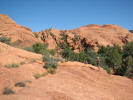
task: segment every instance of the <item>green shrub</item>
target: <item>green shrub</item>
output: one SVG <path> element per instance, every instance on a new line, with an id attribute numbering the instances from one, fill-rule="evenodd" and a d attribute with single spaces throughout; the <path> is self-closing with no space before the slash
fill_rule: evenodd
<path id="1" fill-rule="evenodd" d="M 23 65 L 27 63 L 23 61 L 19 63 L 21 64 L 19 65 Z"/>
<path id="2" fill-rule="evenodd" d="M 41 76 L 45 76 L 49 74 L 47 72 L 43 72 L 41 75 Z"/>
<path id="3" fill-rule="evenodd" d="M 48 73 L 53 74 L 57 73 L 56 72 L 56 69 L 52 67 L 50 67 L 47 69 Z"/>
<path id="4" fill-rule="evenodd" d="M 25 83 L 32 83 L 32 81 L 30 80 L 26 80 Z"/>
<path id="5" fill-rule="evenodd" d="M 123 48 L 123 57 L 132 56 L 133 58 L 133 42 L 130 42 L 126 44 Z"/>
<path id="6" fill-rule="evenodd" d="M 88 64 L 91 64 L 96 66 L 98 64 L 96 62 L 97 58 L 99 55 L 91 49 L 89 47 L 88 50 L 87 48 L 85 52 L 86 54 L 86 60 Z"/>
<path id="7" fill-rule="evenodd" d="M 62 57 L 68 60 L 69 60 L 70 56 L 73 51 L 68 47 L 66 49 L 65 47 L 61 53 Z"/>
<path id="8" fill-rule="evenodd" d="M 117 74 L 119 73 L 120 75 L 120 71 L 122 67 L 122 51 L 120 47 L 121 46 L 115 45 L 114 46 L 110 47 L 112 46 L 106 46 L 108 47 L 102 46 L 100 46 L 98 52 L 98 54 L 102 56 L 104 59 L 103 63 L 104 61 L 104 66 L 108 66 L 108 69 L 111 69 L 109 67 L 113 68 L 113 69 L 116 75 Z"/>
<path id="9" fill-rule="evenodd" d="M 114 70 L 117 70 L 120 66 L 121 68 L 122 61 L 122 57 L 116 49 L 114 49 L 108 53 L 106 59 L 106 61 L 109 67 L 113 67 Z"/>
<path id="10" fill-rule="evenodd" d="M 48 50 L 51 55 L 54 56 L 56 52 L 56 50 L 52 49 L 53 50 Z"/>
<path id="11" fill-rule="evenodd" d="M 122 62 L 121 67 L 117 70 L 115 74 L 118 75 L 124 76 L 125 75 L 129 75 L 127 73 L 130 71 L 126 71 L 130 69 L 130 68 L 133 64 L 133 60 L 132 56 L 126 56 L 128 57 L 124 57 L 122 58 Z"/>
<path id="12" fill-rule="evenodd" d="M 41 74 L 37 73 L 33 75 L 35 76 L 34 77 L 37 79 L 41 77 Z"/>
<path id="13" fill-rule="evenodd" d="M 5 65 L 6 68 L 15 68 L 19 67 L 19 65 L 14 63 L 12 64 Z"/>
<path id="14" fill-rule="evenodd" d="M 43 35 L 41 37 L 42 42 L 43 41 L 45 40 L 45 39 Z"/>
<path id="15" fill-rule="evenodd" d="M 45 76 L 49 73 L 45 72 L 42 72 L 44 73 L 39 74 L 41 73 L 35 73 L 34 76 L 37 80 L 39 78 Z"/>
<path id="16" fill-rule="evenodd" d="M 50 34 L 54 39 L 55 35 L 51 32 L 50 33 Z"/>
<path id="17" fill-rule="evenodd" d="M 37 39 L 39 36 L 39 34 L 38 33 L 34 33 L 34 35 Z"/>
<path id="18" fill-rule="evenodd" d="M 58 47 L 62 49 L 69 48 L 69 45 L 65 42 L 63 43 L 57 43 Z"/>
<path id="19" fill-rule="evenodd" d="M 109 46 L 105 47 L 106 46 L 99 46 L 98 54 L 103 55 L 101 56 L 106 56 L 107 52 L 108 52 Z"/>
<path id="20" fill-rule="evenodd" d="M 128 68 L 125 73 L 125 76 L 130 77 L 128 78 L 133 78 L 133 66 L 132 66 L 128 67 Z"/>
<path id="21" fill-rule="evenodd" d="M 34 52 L 38 53 L 42 53 L 44 50 L 45 49 L 43 44 L 41 43 L 36 43 L 38 44 L 34 44 L 33 47 Z"/>
<path id="22" fill-rule="evenodd" d="M 34 52 L 34 49 L 31 47 L 25 47 L 27 48 L 22 48 L 27 51 Z"/>
<path id="23" fill-rule="evenodd" d="M 19 82 L 14 85 L 17 87 L 25 87 L 27 85 L 23 82 Z"/>
<path id="24" fill-rule="evenodd" d="M 79 39 L 79 35 L 75 34 L 73 40 L 72 38 L 73 42 L 77 42 Z"/>
<path id="25" fill-rule="evenodd" d="M 43 59 L 43 60 L 45 63 L 45 64 L 44 68 L 48 69 L 50 67 L 57 68 L 58 65 L 56 59 L 52 58 L 53 57 L 48 57 L 44 56 Z"/>
<path id="26" fill-rule="evenodd" d="M 43 54 L 45 52 L 49 52 L 47 50 L 48 44 L 37 43 L 32 46 L 32 47 L 35 53 Z"/>
<path id="27" fill-rule="evenodd" d="M 105 70 L 107 70 L 105 71 L 109 74 L 111 74 L 110 66 L 109 68 L 106 64 L 106 66 L 100 66 Z"/>
<path id="28" fill-rule="evenodd" d="M 59 35 L 61 36 L 61 40 L 63 40 L 66 44 L 67 40 L 67 36 L 66 32 L 63 32 Z"/>
<path id="29" fill-rule="evenodd" d="M 0 42 L 7 43 L 5 44 L 11 45 L 11 38 L 9 38 L 3 35 L 3 36 L 0 37 Z"/>
<path id="30" fill-rule="evenodd" d="M 13 88 L 7 87 L 6 87 L 3 92 L 4 95 L 14 94 L 15 92 L 11 89 Z"/>
<path id="31" fill-rule="evenodd" d="M 58 65 L 56 61 L 50 61 L 45 63 L 45 68 L 54 67 L 52 68 L 57 68 Z"/>

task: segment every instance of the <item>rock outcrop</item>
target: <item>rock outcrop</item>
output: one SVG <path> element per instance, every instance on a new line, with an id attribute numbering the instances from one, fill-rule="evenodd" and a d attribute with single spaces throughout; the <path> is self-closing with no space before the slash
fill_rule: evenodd
<path id="1" fill-rule="evenodd" d="M 11 18 L 6 15 L 0 14 L 0 36 L 4 35 L 8 37 L 11 37 L 11 40 L 15 46 L 20 47 L 25 47 L 30 46 L 38 42 L 48 44 L 48 49 L 53 49 L 57 48 L 58 44 L 62 44 L 65 42 L 62 40 L 62 36 L 59 34 L 65 34 L 67 43 L 73 50 L 77 52 L 83 49 L 83 45 L 85 47 L 90 47 L 97 51 L 99 45 L 104 45 L 104 46 L 117 44 L 121 46 L 122 46 L 128 42 L 131 41 L 133 41 L 133 34 L 129 31 L 128 30 L 116 25 L 111 24 L 101 25 L 96 25 L 94 24 L 88 25 L 74 29 L 75 30 L 64 30 L 50 29 L 39 32 L 34 32 L 36 33 L 32 34 L 32 31 L 28 28 L 24 26 L 17 25 Z M 36 35 L 33 34 L 38 34 L 38 38 L 34 36 Z"/>
<path id="2" fill-rule="evenodd" d="M 52 75 L 48 74 L 47 76 L 39 78 L 37 80 L 32 78 L 32 74 L 30 73 L 34 72 L 35 68 L 39 71 L 43 71 L 38 64 L 36 64 L 24 65 L 18 68 L 10 70 L 4 69 L 0 70 L 5 72 L 4 73 L 0 75 L 0 82 L 2 79 L 2 84 L 4 81 L 5 84 L 9 86 L 10 84 L 13 88 L 13 83 L 23 81 L 27 79 L 33 80 L 31 84 L 27 86 L 22 88 L 14 87 L 13 89 L 16 93 L 12 95 L 0 95 L 0 99 L 3 100 L 133 100 L 133 95 L 132 97 L 133 89 L 133 81 L 125 77 L 110 75 L 105 72 L 102 68 L 100 72 L 97 71 L 97 67 L 87 64 L 85 64 L 77 62 L 66 62 L 64 63 L 59 64 L 59 68 L 57 70 L 56 74 Z M 4 75 L 8 80 L 3 79 Z M 23 74 L 23 79 L 22 77 Z M 9 79 L 9 84 L 8 82 Z"/>
<path id="3" fill-rule="evenodd" d="M 40 41 L 36 38 L 35 37 L 32 33 L 32 31 L 28 28 L 24 26 L 17 25 L 9 16 L 2 14 L 0 14 L 0 36 L 1 36 L 3 35 L 11 38 L 11 41 L 15 46 L 23 48 L 23 47 L 27 47 L 32 45 L 38 42 L 42 42 Z"/>
<path id="4" fill-rule="evenodd" d="M 46 31 L 46 30 L 42 32 L 41 33 L 45 40 L 44 42 L 48 43 L 52 48 L 53 50 L 57 45 L 57 43 L 61 43 L 62 45 L 63 41 L 62 38 L 60 34 L 64 34 L 65 35 L 67 44 L 73 49 L 73 50 L 78 51 L 82 49 L 83 49 L 82 46 L 86 47 L 90 47 L 97 51 L 98 50 L 98 46 L 101 45 L 107 46 L 108 45 L 113 46 L 111 45 L 117 44 L 121 46 L 125 45 L 128 42 L 133 41 L 133 34 L 126 29 L 123 28 L 119 26 L 110 24 L 102 25 L 96 25 L 92 24 L 94 25 L 88 25 L 72 30 L 61 30 L 61 31 L 54 29 L 50 29 L 52 30 Z M 52 32 L 52 36 L 51 34 Z M 52 42 L 49 42 L 50 41 Z"/>
<path id="5" fill-rule="evenodd" d="M 21 49 L 15 48 L 0 42 L 0 65 L 3 66 L 10 64 L 16 63 L 19 64 L 22 62 L 29 63 L 37 60 L 41 60 L 42 59 L 42 55 L 33 53 L 31 52 L 26 51 Z"/>

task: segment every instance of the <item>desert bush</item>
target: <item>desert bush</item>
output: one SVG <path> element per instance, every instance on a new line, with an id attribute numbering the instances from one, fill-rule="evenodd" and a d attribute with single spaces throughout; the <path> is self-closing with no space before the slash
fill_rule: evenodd
<path id="1" fill-rule="evenodd" d="M 83 63 L 87 63 L 86 59 L 86 55 L 85 52 L 76 53 L 78 54 L 78 61 Z"/>
<path id="2" fill-rule="evenodd" d="M 67 35 L 66 30 L 65 32 L 61 32 L 60 36 L 61 38 L 62 41 L 63 39 L 63 43 L 57 43 L 58 47 L 62 49 L 69 48 L 69 46 L 67 42 Z"/>
<path id="3" fill-rule="evenodd" d="M 117 70 L 120 66 L 121 68 L 122 61 L 122 57 L 116 49 L 111 50 L 109 53 L 108 53 L 106 58 L 106 62 L 109 67 L 113 67 L 114 70 Z"/>
<path id="4" fill-rule="evenodd" d="M 43 44 L 41 43 L 37 43 L 32 46 L 34 51 L 34 52 L 42 54 L 44 50 L 45 49 Z"/>
<path id="5" fill-rule="evenodd" d="M 8 87 L 6 87 L 3 92 L 4 95 L 14 94 L 15 93 L 12 88 Z"/>
<path id="6" fill-rule="evenodd" d="M 47 51 L 53 56 L 55 56 L 56 50 L 52 49 Z"/>
<path id="7" fill-rule="evenodd" d="M 6 68 L 15 68 L 19 67 L 19 65 L 15 63 L 11 64 L 5 65 Z"/>
<path id="8" fill-rule="evenodd" d="M 25 83 L 32 83 L 32 81 L 30 80 L 26 80 Z"/>
<path id="9" fill-rule="evenodd" d="M 43 76 L 45 76 L 49 73 L 45 72 L 44 72 L 40 75 Z"/>
<path id="10" fill-rule="evenodd" d="M 42 42 L 43 41 L 45 40 L 45 39 L 43 35 L 41 37 Z"/>
<path id="11" fill-rule="evenodd" d="M 46 68 L 49 73 L 54 74 L 56 70 L 57 66 L 58 68 L 58 63 L 56 62 L 61 61 L 61 60 L 56 57 L 55 57 L 48 55 L 44 55 L 43 58 L 43 62 L 45 62 L 44 68 Z"/>
<path id="12" fill-rule="evenodd" d="M 0 37 L 0 42 L 7 43 L 5 44 L 11 45 L 11 38 L 9 38 L 3 35 L 3 36 Z"/>
<path id="13" fill-rule="evenodd" d="M 39 34 L 38 33 L 34 33 L 34 35 L 37 39 L 39 36 Z"/>
<path id="14" fill-rule="evenodd" d="M 42 76 L 38 73 L 37 73 L 33 75 L 35 76 L 34 77 L 37 79 L 41 77 Z"/>
<path id="15" fill-rule="evenodd" d="M 123 47 L 123 53 L 122 57 L 123 61 L 122 59 L 123 63 L 122 61 L 122 67 L 119 72 L 118 74 L 128 76 L 126 77 L 132 78 L 133 76 L 133 42 L 129 42 L 124 46 Z"/>
<path id="16" fill-rule="evenodd" d="M 69 45 L 65 42 L 63 43 L 57 43 L 58 47 L 62 49 L 69 48 Z"/>
<path id="17" fill-rule="evenodd" d="M 123 48 L 123 57 L 132 56 L 133 58 L 133 42 L 130 42 L 126 44 Z"/>
<path id="18" fill-rule="evenodd" d="M 23 61 L 19 63 L 21 64 L 19 65 L 23 65 L 27 63 Z"/>
<path id="19" fill-rule="evenodd" d="M 102 56 L 104 59 L 104 64 L 106 67 L 107 65 L 109 69 L 112 68 L 113 68 L 113 69 L 116 75 L 117 73 L 118 75 L 118 71 L 119 73 L 122 67 L 122 51 L 120 47 L 121 46 L 115 45 L 114 46 L 110 47 L 112 46 L 106 46 L 108 47 L 102 46 L 100 46 L 98 52 L 98 54 Z"/>
<path id="20" fill-rule="evenodd" d="M 73 40 L 72 38 L 73 42 L 77 42 L 79 39 L 79 35 L 75 34 Z"/>
<path id="21" fill-rule="evenodd" d="M 91 49 L 89 47 L 88 50 L 87 48 L 85 52 L 86 54 L 86 60 L 88 64 L 91 64 L 96 66 L 97 65 L 96 62 L 97 58 L 99 55 Z"/>
<path id="22" fill-rule="evenodd" d="M 23 82 L 19 82 L 14 85 L 17 87 L 25 87 L 27 85 Z"/>
<path id="23" fill-rule="evenodd" d="M 61 36 L 61 40 L 64 40 L 62 41 L 67 42 L 67 33 L 65 32 L 63 32 L 59 35 Z"/>
<path id="24" fill-rule="evenodd" d="M 70 48 L 64 48 L 66 49 L 62 50 L 61 54 L 63 58 L 64 58 L 68 61 L 79 61 L 79 62 L 91 64 L 95 66 L 98 65 L 96 63 L 97 57 L 100 57 L 101 62 L 100 60 L 100 66 L 105 69 L 108 73 L 110 73 L 110 69 L 106 63 L 105 58 L 106 57 L 102 56 L 96 52 L 89 48 L 85 50 L 87 51 L 82 51 L 78 53 L 73 52 Z"/>
<path id="25" fill-rule="evenodd" d="M 57 73 L 56 72 L 56 69 L 52 67 L 50 67 L 47 69 L 48 73 L 53 74 Z"/>
<path id="26" fill-rule="evenodd" d="M 69 60 L 70 56 L 73 51 L 68 47 L 67 47 L 63 49 L 61 53 L 62 57 L 68 60 Z"/>
<path id="27" fill-rule="evenodd" d="M 133 78 L 133 66 L 132 66 L 128 67 L 128 68 L 125 73 L 125 76 L 130 77 L 128 78 Z"/>
<path id="28" fill-rule="evenodd" d="M 52 58 L 47 58 L 49 59 L 45 62 L 45 66 L 44 66 L 47 70 L 49 67 L 56 68 L 57 68 L 58 65 L 56 60 Z"/>
<path id="29" fill-rule="evenodd" d="M 54 39 L 55 35 L 51 32 L 50 33 L 50 34 Z"/>
<path id="30" fill-rule="evenodd" d="M 26 48 L 22 48 L 27 51 L 34 52 L 34 49 L 31 47 L 24 47 Z"/>
<path id="31" fill-rule="evenodd" d="M 35 73 L 34 76 L 37 80 L 39 78 L 45 76 L 49 73 L 45 72 L 42 72 L 44 73 L 39 74 L 41 73 Z"/>

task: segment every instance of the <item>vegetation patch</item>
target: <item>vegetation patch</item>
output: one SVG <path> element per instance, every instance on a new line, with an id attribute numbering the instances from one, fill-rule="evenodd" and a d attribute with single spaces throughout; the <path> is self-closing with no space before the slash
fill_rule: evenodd
<path id="1" fill-rule="evenodd" d="M 0 42 L 2 42 L 9 45 L 12 45 L 11 40 L 12 39 L 5 36 L 3 34 L 0 38 Z"/>
<path id="2" fill-rule="evenodd" d="M 19 82 L 14 85 L 17 87 L 25 87 L 27 85 L 23 82 Z"/>
<path id="3" fill-rule="evenodd" d="M 50 34 L 54 39 L 55 35 L 51 32 L 50 33 Z"/>
<path id="4" fill-rule="evenodd" d="M 19 65 L 15 63 L 11 64 L 5 65 L 6 68 L 15 68 L 19 67 Z"/>
<path id="5" fill-rule="evenodd" d="M 66 61 L 78 61 L 84 63 L 91 64 L 95 66 L 97 66 L 97 57 L 100 57 L 100 66 L 105 69 L 109 74 L 112 71 L 109 69 L 112 69 L 115 75 L 128 76 L 126 77 L 132 78 L 133 76 L 133 51 L 132 53 L 133 49 L 133 42 L 130 42 L 128 43 L 124 46 L 123 45 L 123 49 L 121 49 L 121 47 L 117 45 L 111 46 L 106 46 L 108 47 L 103 46 L 99 46 L 99 48 L 98 52 L 96 52 L 89 48 L 85 48 L 84 50 L 79 52 L 80 53 L 76 53 L 68 46 L 63 49 L 61 53 L 62 57 L 66 59 Z"/>
<path id="6" fill-rule="evenodd" d="M 73 40 L 72 38 L 73 42 L 75 42 L 79 41 L 79 37 L 81 37 L 79 35 L 75 34 Z"/>
<path id="7" fill-rule="evenodd" d="M 19 65 L 23 65 L 27 63 L 23 61 L 19 63 L 21 64 Z"/>
<path id="8" fill-rule="evenodd" d="M 39 36 L 39 34 L 38 33 L 34 33 L 34 35 L 37 39 Z"/>
<path id="9" fill-rule="evenodd" d="M 46 72 L 42 72 L 44 73 L 39 74 L 41 73 L 35 73 L 34 76 L 36 79 L 40 79 L 38 78 L 43 77 L 47 75 L 49 73 Z"/>
<path id="10" fill-rule="evenodd" d="M 30 80 L 26 80 L 25 83 L 32 83 L 32 81 Z"/>
<path id="11" fill-rule="evenodd" d="M 12 88 L 8 87 L 4 88 L 3 94 L 5 95 L 14 94 L 15 93 Z"/>
<path id="12" fill-rule="evenodd" d="M 50 67 L 47 69 L 48 73 L 53 74 L 57 73 L 56 72 L 56 69 L 52 67 Z"/>
<path id="13" fill-rule="evenodd" d="M 22 48 L 27 51 L 34 52 L 34 51 L 33 47 L 25 47 L 27 48 Z"/>

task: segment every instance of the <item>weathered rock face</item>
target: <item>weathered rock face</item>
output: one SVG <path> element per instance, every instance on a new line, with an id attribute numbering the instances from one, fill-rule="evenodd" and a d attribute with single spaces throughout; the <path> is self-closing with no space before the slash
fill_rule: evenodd
<path id="1" fill-rule="evenodd" d="M 29 62 L 27 63 L 34 61 L 32 60 L 37 60 L 42 59 L 42 55 L 37 54 L 30 52 L 20 49 L 16 48 L 10 46 L 0 42 L 0 65 L 4 65 L 8 64 L 17 63 L 19 64 L 21 62 Z"/>
<path id="2" fill-rule="evenodd" d="M 45 44 L 48 44 L 48 49 L 55 49 L 57 46 L 55 35 L 53 34 L 53 32 L 52 32 L 48 30 L 44 31 L 43 31 L 37 34 L 40 34 L 40 38 L 42 39 Z M 55 32 L 56 33 L 55 31 L 54 34 Z"/>
<path id="3" fill-rule="evenodd" d="M 63 63 L 59 63 L 59 66 L 57 70 L 56 69 L 56 74 L 52 75 L 48 74 L 47 76 L 36 79 L 33 77 L 33 73 L 37 72 L 42 73 L 46 71 L 41 67 L 44 66 L 37 63 L 32 63 L 23 65 L 17 68 L 11 69 L 13 70 L 2 67 L 0 71 L 4 71 L 0 75 L 0 89 L 0 93 L 3 91 L 2 88 L 7 86 L 11 86 L 15 92 L 15 94 L 11 95 L 4 95 L 0 94 L 0 99 L 1 100 L 133 100 L 133 95 L 132 97 L 133 89 L 133 81 L 125 77 L 118 76 L 107 74 L 106 71 L 101 68 L 99 73 L 97 67 L 93 66 L 89 64 L 85 64 L 78 62 L 65 62 Z M 32 81 L 32 83 L 28 84 L 26 84 L 26 87 L 15 87 L 14 84 L 18 82 L 22 82 L 26 80 L 28 80 L 27 79 Z"/>
<path id="4" fill-rule="evenodd" d="M 77 52 L 83 49 L 83 45 L 85 47 L 90 47 L 97 51 L 98 50 L 98 46 L 101 45 L 107 46 L 108 45 L 118 44 L 118 45 L 122 46 L 129 41 L 133 41 L 133 34 L 126 29 L 123 28 L 119 26 L 110 24 L 102 25 L 88 25 L 72 30 L 64 30 L 50 29 L 35 33 L 38 34 L 38 38 L 37 38 L 33 35 L 31 30 L 28 28 L 27 27 L 18 25 L 6 15 L 0 14 L 0 36 L 4 35 L 8 37 L 11 37 L 11 40 L 15 46 L 20 47 L 25 47 L 30 46 L 38 42 L 42 42 L 43 43 L 48 44 L 48 49 L 54 49 L 59 45 L 57 44 L 62 44 L 64 43 L 64 39 L 63 41 L 62 38 L 61 34 L 65 34 L 67 44 L 76 52 Z"/>
<path id="5" fill-rule="evenodd" d="M 30 46 L 38 42 L 40 41 L 36 38 L 35 37 L 32 33 L 32 31 L 28 28 L 24 26 L 17 25 L 11 18 L 6 15 L 2 14 L 0 14 L 0 36 L 4 35 L 11 38 L 11 43 L 12 41 L 14 45 L 18 47 L 25 47 Z"/>
<path id="6" fill-rule="evenodd" d="M 78 51 L 83 49 L 82 46 L 86 47 L 90 47 L 97 51 L 98 50 L 98 46 L 101 45 L 107 46 L 108 45 L 113 46 L 111 45 L 117 44 L 121 46 L 122 46 L 128 42 L 131 41 L 133 41 L 133 34 L 131 34 L 128 30 L 116 25 L 108 24 L 106 25 L 88 25 L 72 30 L 61 30 L 61 31 L 54 29 L 52 29 L 46 32 L 46 31 L 41 32 L 41 33 L 45 40 L 44 42 L 48 43 L 50 48 L 55 49 L 57 45 L 57 43 L 64 43 L 60 34 L 64 34 L 65 35 L 67 44 L 73 49 L 73 50 L 78 52 Z M 52 32 L 52 36 L 51 34 Z M 50 41 L 52 42 L 49 42 Z"/>
<path id="7" fill-rule="evenodd" d="M 89 46 L 95 49 L 98 45 L 103 45 L 105 46 L 110 45 L 112 46 L 113 44 L 117 44 L 121 46 L 125 44 L 125 43 L 129 41 L 133 41 L 133 34 L 132 34 L 127 30 L 119 26 L 115 25 L 108 24 L 106 25 L 89 25 L 78 28 L 72 31 L 79 33 L 77 34 L 79 34 L 81 38 L 85 38 L 87 42 L 88 45 L 91 45 Z"/>

